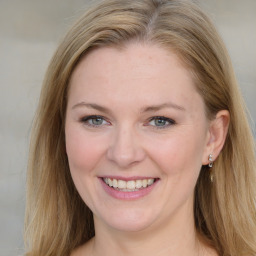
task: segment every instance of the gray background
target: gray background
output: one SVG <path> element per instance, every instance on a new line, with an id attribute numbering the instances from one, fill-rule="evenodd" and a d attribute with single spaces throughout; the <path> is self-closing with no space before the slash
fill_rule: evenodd
<path id="1" fill-rule="evenodd" d="M 58 43 L 66 31 L 91 1 L 81 0 L 0 0 L 0 256 L 10 256 L 21 255 L 23 246 L 22 237 L 25 200 L 25 181 L 29 136 L 32 120 L 37 103 L 44 74 L 49 61 Z M 256 120 L 256 17 L 256 0 L 199 0 L 203 7 L 210 15 L 218 28 L 229 50 L 240 86 L 253 119 Z"/>

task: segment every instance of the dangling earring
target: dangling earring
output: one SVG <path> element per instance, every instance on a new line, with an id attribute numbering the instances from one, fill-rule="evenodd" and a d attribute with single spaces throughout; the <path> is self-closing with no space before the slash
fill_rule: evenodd
<path id="1" fill-rule="evenodd" d="M 209 162 L 208 166 L 211 168 L 212 166 L 213 168 L 213 156 L 211 153 L 208 158 Z"/>
<path id="2" fill-rule="evenodd" d="M 208 158 L 209 162 L 208 166 L 211 168 L 213 167 L 213 156 L 211 153 Z M 214 176 L 212 170 L 210 170 L 210 181 L 213 182 L 214 180 Z"/>

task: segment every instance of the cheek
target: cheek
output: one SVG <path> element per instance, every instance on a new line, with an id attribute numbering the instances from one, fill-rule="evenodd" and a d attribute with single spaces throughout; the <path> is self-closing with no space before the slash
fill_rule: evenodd
<path id="1" fill-rule="evenodd" d="M 94 209 L 93 200 L 94 202 L 93 196 L 90 192 L 96 190 L 94 182 L 93 182 L 96 177 L 95 169 L 97 169 L 97 165 L 102 158 L 102 155 L 104 150 L 102 147 L 103 144 L 89 136 L 83 129 L 79 129 L 72 127 L 66 127 L 66 150 L 68 158 L 71 175 L 76 188 L 82 199 L 87 204 L 90 209 Z"/>
<path id="2" fill-rule="evenodd" d="M 91 171 L 95 166 L 98 162 L 102 155 L 104 150 L 103 147 L 103 143 L 98 142 L 90 136 L 86 136 L 86 133 L 70 128 L 66 128 L 66 150 L 68 157 L 70 168 L 71 173 L 87 173 Z"/>
<path id="3" fill-rule="evenodd" d="M 189 132 L 179 132 L 171 135 L 170 137 L 164 140 L 156 147 L 151 147 L 151 155 L 155 160 L 160 166 L 164 173 L 168 175 L 176 176 L 177 178 L 185 174 L 191 177 L 198 175 L 201 168 L 202 162 L 201 160 L 204 149 L 204 140 L 201 138 L 204 136 L 199 136 L 196 134 Z"/>

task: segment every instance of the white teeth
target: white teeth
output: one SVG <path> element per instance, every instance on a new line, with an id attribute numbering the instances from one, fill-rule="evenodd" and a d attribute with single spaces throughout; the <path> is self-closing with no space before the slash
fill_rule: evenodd
<path id="1" fill-rule="evenodd" d="M 108 178 L 107 181 L 108 179 L 108 184 L 111 188 L 113 185 L 113 184 L 112 180 Z"/>
<path id="2" fill-rule="evenodd" d="M 153 179 L 134 180 L 127 181 L 114 179 L 108 178 L 103 178 L 104 182 L 111 187 L 122 190 L 123 191 L 135 191 L 143 187 L 144 188 L 145 188 L 153 184 L 155 180 Z"/>
<path id="3" fill-rule="evenodd" d="M 147 187 L 148 183 L 146 179 L 145 178 L 142 182 L 142 185 L 144 188 Z"/>
<path id="4" fill-rule="evenodd" d="M 148 179 L 147 183 L 148 181 L 148 185 L 152 185 L 154 183 L 154 179 Z"/>
<path id="5" fill-rule="evenodd" d="M 126 188 L 129 189 L 134 190 L 135 188 L 135 181 L 128 181 L 126 184 Z"/>
<path id="6" fill-rule="evenodd" d="M 138 188 L 138 189 L 142 187 L 142 181 L 140 180 L 136 180 L 136 188 Z"/>
<path id="7" fill-rule="evenodd" d="M 113 179 L 113 187 L 116 188 L 118 187 L 118 184 L 116 179 Z"/>
<path id="8" fill-rule="evenodd" d="M 118 183 L 118 187 L 119 189 L 123 189 L 127 188 L 126 183 L 126 182 L 122 180 L 118 180 L 117 185 Z"/>

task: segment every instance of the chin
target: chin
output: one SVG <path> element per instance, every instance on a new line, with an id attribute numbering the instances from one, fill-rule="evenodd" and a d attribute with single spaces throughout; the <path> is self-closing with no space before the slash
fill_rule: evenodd
<path id="1" fill-rule="evenodd" d="M 146 210 L 140 211 L 142 210 L 137 210 L 131 211 L 118 211 L 114 213 L 116 214 L 111 214 L 108 216 L 101 216 L 101 218 L 96 217 L 95 220 L 97 226 L 97 222 L 104 222 L 109 228 L 125 232 L 139 232 L 148 229 L 154 223 L 157 218 L 154 215 L 156 214 L 151 214 Z"/>

